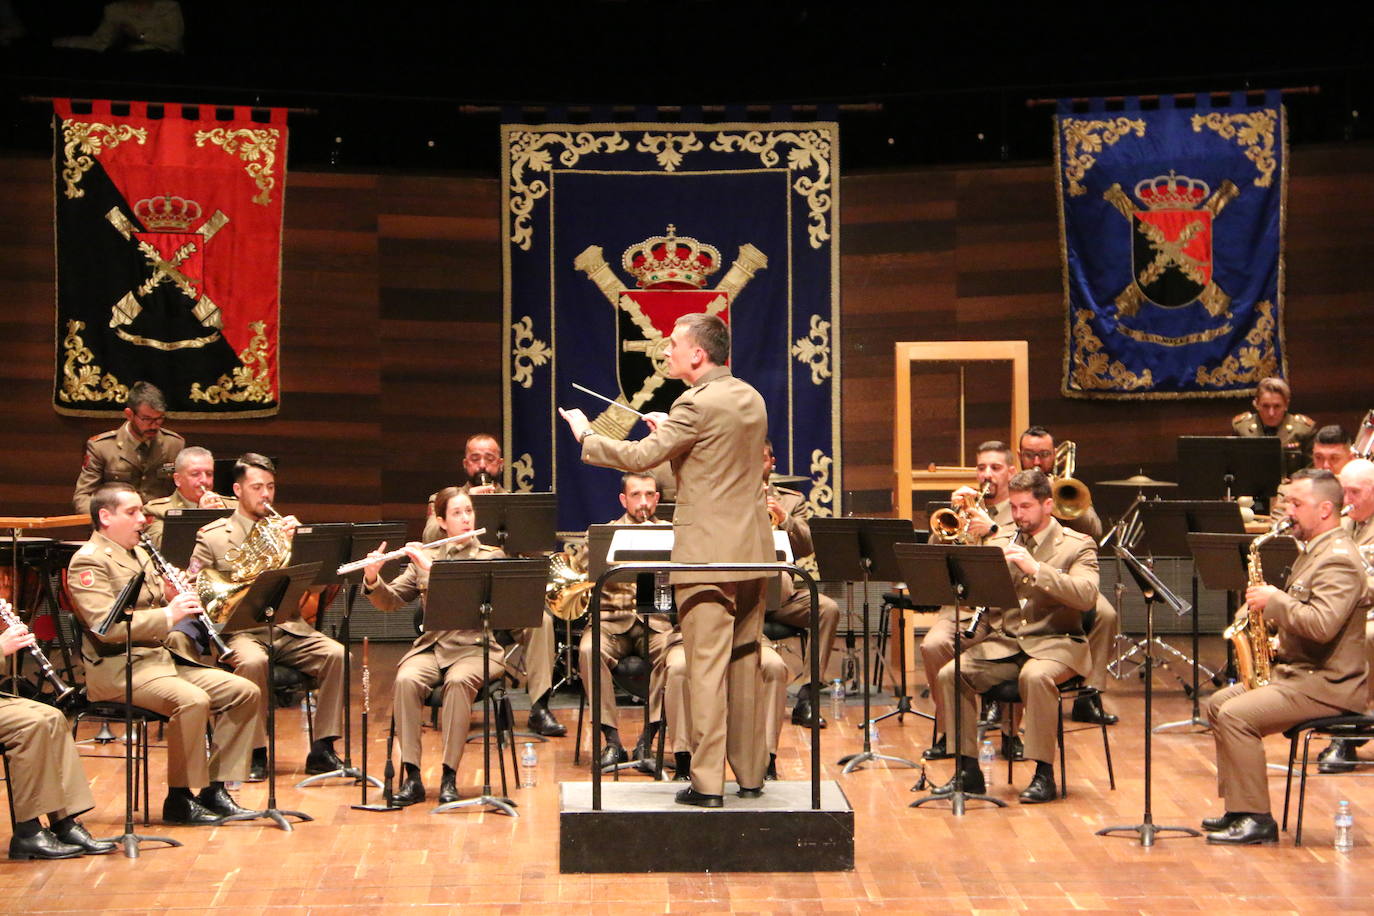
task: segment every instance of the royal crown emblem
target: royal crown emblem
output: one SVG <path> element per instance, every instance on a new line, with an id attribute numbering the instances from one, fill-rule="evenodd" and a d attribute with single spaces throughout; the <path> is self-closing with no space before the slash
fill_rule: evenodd
<path id="1" fill-rule="evenodd" d="M 202 216 L 203 209 L 196 201 L 173 195 L 166 194 L 161 196 L 142 199 L 136 202 L 133 209 L 135 215 L 146 229 L 154 231 L 185 231 Z"/>
<path id="2" fill-rule="evenodd" d="M 719 270 L 720 258 L 719 250 L 694 238 L 676 236 L 676 227 L 669 223 L 666 236 L 650 238 L 626 249 L 622 257 L 622 267 L 636 278 L 636 285 L 643 289 L 701 289 L 708 277 Z"/>
<path id="3" fill-rule="evenodd" d="M 1195 209 L 1207 199 L 1210 193 L 1210 188 L 1206 182 L 1178 175 L 1171 169 L 1167 176 L 1161 175 L 1138 182 L 1134 188 L 1135 195 L 1149 210 L 1170 209 Z"/>

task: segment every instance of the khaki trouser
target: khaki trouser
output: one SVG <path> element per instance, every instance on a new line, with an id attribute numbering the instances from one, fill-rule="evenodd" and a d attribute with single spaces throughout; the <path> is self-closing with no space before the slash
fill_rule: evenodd
<path id="1" fill-rule="evenodd" d="M 314 730 L 315 738 L 338 737 L 342 732 L 342 686 L 345 653 L 342 644 L 318 632 L 313 632 L 308 636 L 300 636 L 276 629 L 273 662 L 296 668 L 316 679 L 319 683 Z M 265 637 L 266 629 L 234 633 L 228 640 L 235 673 L 253 682 L 265 698 L 272 697 L 267 684 L 268 661 Z M 258 748 L 267 746 L 265 704 L 260 709 L 254 724 L 253 746 Z"/>
<path id="2" fill-rule="evenodd" d="M 601 633 L 601 652 L 598 667 L 601 680 L 600 716 L 603 726 L 617 727 L 617 719 L 614 684 L 611 674 L 611 666 L 627 656 L 641 652 L 647 627 L 642 621 L 638 621 L 624 634 Z M 648 650 L 651 669 L 649 685 L 650 722 L 657 722 L 663 718 L 662 702 L 665 671 L 664 657 L 669 645 L 679 641 L 679 635 L 671 631 L 665 632 L 651 631 L 648 635 Z M 579 645 L 579 668 L 589 704 L 592 693 L 593 664 L 591 642 L 592 637 L 590 625 L 582 634 Z"/>
<path id="3" fill-rule="evenodd" d="M 958 754 L 972 758 L 977 756 L 977 719 L 978 695 L 1001 683 L 1016 679 L 1024 706 L 1025 756 L 1029 759 L 1049 763 L 1054 762 L 1057 733 L 1059 693 L 1056 685 L 1076 675 L 1072 669 L 1060 662 L 1017 655 L 1006 659 L 990 660 L 962 657 L 960 668 L 960 733 L 954 743 Z M 946 708 L 951 710 L 955 699 L 954 665 L 952 661 L 939 670 L 938 685 Z"/>
<path id="4" fill-rule="evenodd" d="M 43 814 L 78 815 L 94 807 L 94 801 L 66 717 L 55 707 L 25 699 L 0 695 L 0 742 L 8 757 L 14 819 L 20 822 L 30 820 Z"/>
<path id="5" fill-rule="evenodd" d="M 260 711 L 261 693 L 251 681 L 218 669 L 177 664 L 177 676 L 158 677 L 134 689 L 133 704 L 171 717 L 166 727 L 166 741 L 168 749 L 168 786 L 181 788 L 201 788 L 213 781 L 241 781 L 247 778 L 253 745 L 254 721 Z M 208 763 L 205 751 L 206 728 L 213 718 L 213 737 Z"/>
<path id="6" fill-rule="evenodd" d="M 818 652 L 820 679 L 823 684 L 828 671 L 840 617 L 838 604 L 825 594 L 818 594 L 818 645 L 811 650 Z M 792 626 L 809 629 L 811 616 L 810 595 L 808 589 L 796 589 L 777 609 L 766 614 L 766 619 Z M 802 675 L 806 682 L 810 683 L 810 668 L 808 659 Z M 817 702 L 817 697 L 813 696 L 812 703 Z"/>
<path id="7" fill-rule="evenodd" d="M 1218 784 L 1218 792 L 1224 801 L 1226 812 L 1267 813 L 1271 811 L 1263 739 L 1265 735 L 1281 732 L 1300 722 L 1315 718 L 1342 714 L 1346 711 L 1309 698 L 1279 683 L 1248 690 L 1239 683 L 1214 693 L 1205 703 L 1205 711 L 1215 741 Z"/>
<path id="8" fill-rule="evenodd" d="M 457 660 L 442 670 L 432 648 L 404 659 L 400 664 L 395 680 L 393 709 L 402 762 L 420 766 L 422 724 L 426 700 L 436 685 L 443 684 L 443 704 L 440 712 L 443 763 L 457 772 L 468 735 L 474 698 L 482 686 L 482 646 L 465 646 L 458 650 Z M 503 672 L 501 652 L 494 651 L 489 654 L 491 673 L 498 676 Z"/>
<path id="9" fill-rule="evenodd" d="M 554 618 L 545 612 L 541 626 L 512 631 L 523 651 L 523 661 L 527 692 L 532 702 L 539 700 L 552 687 L 555 644 Z"/>
<path id="10" fill-rule="evenodd" d="M 668 734 L 664 744 L 672 753 L 691 752 L 689 733 L 690 704 L 686 684 L 686 667 L 685 652 L 680 641 L 671 646 L 665 656 L 665 695 Z M 784 660 L 771 646 L 764 644 L 760 653 L 765 708 L 764 727 L 768 754 L 776 754 L 781 730 L 785 717 L 786 687 L 791 675 Z"/>
<path id="11" fill-rule="evenodd" d="M 934 710 L 934 730 L 936 735 L 944 735 L 947 731 L 947 711 L 942 694 L 937 685 L 937 676 L 954 657 L 954 629 L 956 624 L 951 612 L 947 608 L 932 625 L 920 644 L 919 648 Z M 973 639 L 961 636 L 960 649 L 965 650 L 985 638 L 992 630 L 985 623 Z M 967 627 L 965 622 L 958 625 Z"/>

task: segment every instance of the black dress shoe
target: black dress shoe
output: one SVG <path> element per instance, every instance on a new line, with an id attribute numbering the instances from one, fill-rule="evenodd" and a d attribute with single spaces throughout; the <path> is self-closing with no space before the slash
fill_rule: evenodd
<path id="1" fill-rule="evenodd" d="M 707 808 L 722 808 L 724 805 L 722 796 L 699 793 L 694 788 L 688 787 L 677 792 L 675 796 L 675 802 L 679 804 Z"/>
<path id="2" fill-rule="evenodd" d="M 952 756 L 946 749 L 946 736 L 940 735 L 922 754 L 923 759 L 928 761 L 948 759 Z"/>
<path id="3" fill-rule="evenodd" d="M 764 793 L 764 788 L 761 786 L 757 788 L 748 788 L 740 787 L 736 794 L 738 797 L 748 799 L 760 798 Z"/>
<path id="4" fill-rule="evenodd" d="M 599 762 L 599 765 L 603 771 L 620 763 L 628 761 L 629 757 L 622 745 L 608 742 L 603 746 Z"/>
<path id="5" fill-rule="evenodd" d="M 418 771 L 414 773 L 407 772 L 404 776 L 399 787 L 393 795 L 393 804 L 400 806 L 409 806 L 426 800 L 426 791 Z"/>
<path id="6" fill-rule="evenodd" d="M 102 855 L 113 851 L 118 847 L 118 843 L 111 841 L 104 841 L 95 839 L 82 824 L 73 819 L 68 823 L 61 826 L 51 828 L 51 833 L 62 843 L 80 847 L 85 855 Z"/>
<path id="7" fill-rule="evenodd" d="M 266 781 L 268 777 L 268 760 L 265 748 L 253 750 L 249 773 L 246 779 L 247 782 L 253 783 Z"/>
<path id="8" fill-rule="evenodd" d="M 1102 704 L 1100 693 L 1093 693 L 1077 697 L 1073 705 L 1071 716 L 1072 721 L 1088 723 L 1098 725 L 1113 725 L 1120 719 L 1117 715 L 1106 712 Z"/>
<path id="9" fill-rule="evenodd" d="M 456 787 L 456 772 L 445 765 L 442 772 L 441 783 L 438 799 L 440 805 L 451 803 L 459 800 L 459 794 Z"/>
<path id="10" fill-rule="evenodd" d="M 164 802 L 162 817 L 164 823 L 171 825 L 192 826 L 217 826 L 223 823 L 225 817 L 210 810 L 200 803 L 195 797 L 182 795 L 169 795 Z"/>
<path id="11" fill-rule="evenodd" d="M 1203 830 L 1208 832 L 1221 831 L 1225 830 L 1244 815 L 1233 812 L 1227 812 L 1220 816 L 1205 818 L 1201 821 L 1201 826 Z"/>
<path id="12" fill-rule="evenodd" d="M 61 841 L 49 829 L 40 829 L 34 834 L 27 837 L 12 836 L 9 848 L 9 858 L 13 860 L 54 859 L 72 858 L 82 855 L 84 851 L 82 846 Z"/>
<path id="13" fill-rule="evenodd" d="M 1057 790 L 1053 776 L 1037 772 L 1027 787 L 1019 796 L 1020 804 L 1039 804 L 1053 801 L 1058 797 Z"/>
<path id="14" fill-rule="evenodd" d="M 984 794 L 986 790 L 986 784 L 981 770 L 974 768 L 964 770 L 963 791 L 968 794 Z M 938 798 L 942 798 L 950 796 L 954 793 L 956 778 L 952 776 L 949 781 L 931 790 L 931 796 Z"/>
<path id="15" fill-rule="evenodd" d="M 1023 741 L 1019 736 L 1003 734 L 1001 738 L 1001 756 L 1005 759 L 1011 761 L 1023 761 L 1025 758 Z"/>
<path id="16" fill-rule="evenodd" d="M 648 761 L 652 762 L 654 758 L 653 744 L 652 739 L 640 739 L 634 747 L 629 758 L 638 761 Z"/>
<path id="17" fill-rule="evenodd" d="M 1318 755 L 1318 772 L 1326 774 L 1354 771 L 1358 761 L 1356 746 L 1349 742 L 1337 740 L 1332 742 Z"/>
<path id="18" fill-rule="evenodd" d="M 206 809 L 218 815 L 225 816 L 258 814 L 255 810 L 242 807 L 236 802 L 221 783 L 204 789 L 198 794 L 196 801 Z"/>
<path id="19" fill-rule="evenodd" d="M 765 776 L 765 780 L 770 781 L 777 781 L 778 775 L 776 761 L 776 754 L 770 754 L 770 759 Z"/>
<path id="20" fill-rule="evenodd" d="M 809 727 L 811 723 L 811 719 L 813 712 L 813 705 L 810 692 L 799 694 L 791 715 L 791 724 Z M 827 728 L 825 719 L 821 716 L 818 723 L 820 728 Z"/>
<path id="21" fill-rule="evenodd" d="M 343 761 L 331 748 L 319 748 L 311 750 L 306 759 L 305 766 L 306 775 L 316 775 L 341 770 L 345 767 Z"/>
<path id="22" fill-rule="evenodd" d="M 547 737 L 563 737 L 566 733 L 566 728 L 556 720 L 552 713 L 543 705 L 537 704 L 531 707 L 528 724 L 529 729 L 536 734 Z"/>
<path id="23" fill-rule="evenodd" d="M 1275 843 L 1278 838 L 1278 824 L 1270 814 L 1244 814 L 1231 823 L 1227 828 L 1206 834 L 1208 844 L 1231 845 L 1253 845 Z"/>

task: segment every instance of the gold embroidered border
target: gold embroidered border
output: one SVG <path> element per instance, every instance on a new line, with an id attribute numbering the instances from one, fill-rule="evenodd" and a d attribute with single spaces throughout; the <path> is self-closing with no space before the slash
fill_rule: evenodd
<path id="1" fill-rule="evenodd" d="M 1230 333 L 1234 328 L 1228 323 L 1216 328 L 1177 337 L 1171 337 L 1133 329 L 1118 321 L 1116 329 L 1120 333 L 1140 342 L 1155 344 L 1168 347 L 1178 347 L 1207 342 Z"/>
<path id="2" fill-rule="evenodd" d="M 1153 384 L 1152 373 L 1147 369 L 1138 376 L 1125 368 L 1121 361 L 1110 361 L 1108 355 L 1103 352 L 1104 344 L 1092 329 L 1090 321 L 1092 314 L 1089 309 L 1078 309 L 1075 314 L 1073 334 L 1077 347 L 1073 355 L 1072 377 L 1076 385 L 1082 390 L 1130 390 L 1148 388 Z"/>
<path id="3" fill-rule="evenodd" d="M 694 133 L 680 134 L 667 133 L 661 136 L 646 132 L 635 147 L 636 152 L 653 153 L 659 165 L 667 172 L 672 172 L 682 163 L 685 153 L 699 151 L 704 147 Z"/>
<path id="4" fill-rule="evenodd" d="M 524 453 L 510 464 L 516 485 L 515 492 L 532 492 L 534 472 L 532 454 Z"/>
<path id="5" fill-rule="evenodd" d="M 1248 346 L 1241 347 L 1211 371 L 1199 365 L 1195 379 L 1200 386 L 1220 387 L 1248 383 L 1257 383 L 1262 379 L 1277 374 L 1276 337 L 1277 324 L 1274 305 L 1266 300 L 1257 304 L 1258 317 L 1253 328 L 1247 333 L 1245 339 Z"/>
<path id="6" fill-rule="evenodd" d="M 218 383 L 202 390 L 199 382 L 193 383 L 190 393 L 191 401 L 204 401 L 210 404 L 251 401 L 265 403 L 272 401 L 270 366 L 268 362 L 268 344 L 265 334 L 265 322 L 251 322 L 249 328 L 254 333 L 247 347 L 238 353 L 238 357 L 242 365 L 229 374 L 219 376 Z"/>
<path id="7" fill-rule="evenodd" d="M 630 144 L 617 132 L 605 137 L 598 137 L 590 131 L 537 133 L 530 131 L 511 131 L 509 137 L 509 211 L 514 217 L 509 240 L 525 251 L 530 250 L 533 234 L 530 222 L 535 202 L 548 194 L 549 184 L 541 179 L 526 180 L 526 172 L 550 172 L 552 165 L 552 152 L 546 147 L 562 145 L 558 162 L 568 168 L 574 167 L 583 156 L 599 152 L 611 153 L 628 149 Z"/>
<path id="8" fill-rule="evenodd" d="M 194 349 L 201 348 L 219 339 L 221 335 L 217 332 L 207 336 L 170 342 L 130 334 L 122 328 L 116 328 L 116 334 L 122 339 L 135 345 L 148 347 L 168 352 L 185 349 Z"/>
<path id="9" fill-rule="evenodd" d="M 1061 119 L 1064 171 L 1070 195 L 1076 196 L 1085 195 L 1087 188 L 1080 182 L 1096 163 L 1095 153 L 1100 153 L 1105 146 L 1113 145 L 1130 132 L 1134 132 L 1137 137 L 1144 137 L 1146 126 L 1144 120 L 1119 117 L 1114 119 L 1100 120 Z"/>
<path id="10" fill-rule="evenodd" d="M 67 320 L 67 333 L 63 341 L 64 353 L 62 399 L 69 402 L 88 401 L 110 401 L 120 405 L 128 399 L 128 389 L 112 374 L 105 374 L 99 365 L 91 365 L 94 358 L 92 351 L 86 347 L 79 332 L 85 328 L 85 323 L 78 320 Z"/>
<path id="11" fill-rule="evenodd" d="M 834 489 L 830 482 L 830 475 L 833 468 L 833 459 L 818 449 L 812 451 L 810 470 L 813 482 L 806 502 L 811 516 L 828 517 L 833 516 Z"/>
<path id="12" fill-rule="evenodd" d="M 712 151 L 729 152 L 737 149 L 758 154 L 763 165 L 769 168 L 777 167 L 781 160 L 777 149 L 780 145 L 792 147 L 787 153 L 788 171 L 799 173 L 792 187 L 807 203 L 809 210 L 808 230 L 811 248 L 819 249 L 831 238 L 828 217 L 834 207 L 831 184 L 833 141 L 831 131 L 823 129 L 801 131 L 763 132 L 756 129 L 742 135 L 721 133 L 709 144 Z M 804 173 L 815 166 L 814 177 Z"/>
<path id="13" fill-rule="evenodd" d="M 1259 174 L 1253 183 L 1256 187 L 1270 187 L 1277 164 L 1274 152 L 1275 134 L 1278 116 L 1274 109 L 1265 109 L 1257 111 L 1226 114 L 1211 112 L 1206 115 L 1194 114 L 1190 123 L 1196 134 L 1204 127 L 1214 131 L 1224 139 L 1234 139 L 1255 166 Z"/>
<path id="14" fill-rule="evenodd" d="M 831 354 L 830 339 L 830 323 L 824 320 L 818 315 L 813 314 L 810 319 L 810 329 L 808 335 L 797 339 L 791 349 L 791 355 L 801 363 L 810 367 L 812 384 L 819 386 L 831 376 L 829 363 Z"/>
<path id="15" fill-rule="evenodd" d="M 84 174 L 93 167 L 94 161 L 103 151 L 114 148 L 124 141 L 133 140 L 142 145 L 146 143 L 147 130 L 124 124 L 108 124 L 93 122 L 68 121 L 63 123 L 64 163 L 62 174 L 65 186 L 65 198 L 72 199 L 83 197 L 85 192 L 78 186 Z"/>
<path id="16" fill-rule="evenodd" d="M 252 202 L 266 206 L 271 202 L 271 192 L 277 183 L 273 173 L 281 132 L 276 128 L 252 129 L 245 128 L 237 129 L 215 128 L 207 131 L 198 131 L 194 135 L 197 147 L 204 147 L 207 142 L 219 147 L 231 155 L 237 154 L 238 158 L 246 163 L 245 169 L 260 191 L 252 198 Z"/>
<path id="17" fill-rule="evenodd" d="M 513 338 L 512 359 L 513 371 L 512 380 L 526 388 L 531 388 L 534 368 L 545 365 L 552 355 L 552 351 L 546 343 L 535 338 L 532 331 L 532 316 L 526 316 L 511 325 Z"/>

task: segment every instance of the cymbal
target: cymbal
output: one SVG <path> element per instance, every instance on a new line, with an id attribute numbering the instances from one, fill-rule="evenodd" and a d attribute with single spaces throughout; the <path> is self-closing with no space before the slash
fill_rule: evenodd
<path id="1" fill-rule="evenodd" d="M 1152 487 L 1165 488 L 1179 486 L 1174 482 L 1154 480 L 1143 474 L 1138 474 L 1126 479 L 1118 480 L 1099 481 L 1094 485 L 1101 486 L 1109 486 L 1137 488 L 1142 487 Z"/>
<path id="2" fill-rule="evenodd" d="M 774 485 L 781 484 L 810 482 L 811 478 L 807 476 L 795 475 L 786 475 L 775 473 L 770 473 L 769 482 Z"/>

